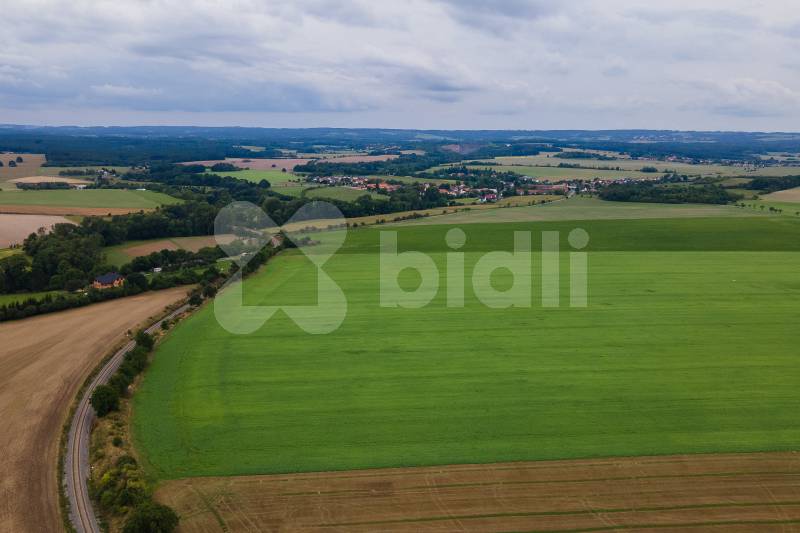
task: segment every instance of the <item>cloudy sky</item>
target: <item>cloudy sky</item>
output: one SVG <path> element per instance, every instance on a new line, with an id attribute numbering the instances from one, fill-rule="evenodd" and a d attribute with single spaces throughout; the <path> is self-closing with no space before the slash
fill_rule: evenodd
<path id="1" fill-rule="evenodd" d="M 651 128 L 800 131 L 800 13 L 794 0 L 504 0 L 113 0 L 4 0 L 0 50 L 0 123 L 105 125 L 178 124 L 290 127 L 338 126 L 343 127 L 563 129 Z"/>

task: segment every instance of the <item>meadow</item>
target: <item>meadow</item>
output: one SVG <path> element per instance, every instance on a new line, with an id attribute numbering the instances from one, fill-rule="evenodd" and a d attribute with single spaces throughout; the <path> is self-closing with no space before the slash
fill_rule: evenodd
<path id="1" fill-rule="evenodd" d="M 210 305 L 177 326 L 159 348 L 134 401 L 133 426 L 135 441 L 150 475 L 158 479 L 209 476 L 632 455 L 795 449 L 800 435 L 796 422 L 800 376 L 797 358 L 796 298 L 800 295 L 800 219 L 765 217 L 566 221 L 465 225 L 466 304 L 462 309 L 446 307 L 446 226 L 395 226 L 401 250 L 423 251 L 437 263 L 441 288 L 431 303 L 417 310 L 379 306 L 378 229 L 351 230 L 342 249 L 324 267 L 348 295 L 348 314 L 341 328 L 327 335 L 307 335 L 280 312 L 253 335 L 232 335 L 219 326 Z M 540 249 L 539 231 L 560 231 L 562 250 L 571 250 L 566 235 L 577 226 L 588 231 L 589 306 L 569 308 L 569 254 L 561 254 L 560 308 L 545 308 L 539 303 L 539 254 L 533 258 L 533 307 L 493 309 L 481 304 L 471 287 L 469 272 L 486 251 L 510 250 L 514 231 L 533 231 L 533 250 Z M 245 282 L 246 304 L 314 304 L 317 269 L 296 249 L 282 254 Z M 500 269 L 491 278 L 499 291 L 511 285 L 510 272 Z M 411 291 L 419 281 L 408 269 L 400 274 L 400 285 Z"/>
<path id="2" fill-rule="evenodd" d="M 369 196 L 377 200 L 387 200 L 388 196 L 379 194 L 375 192 L 365 191 L 343 186 L 336 186 L 332 187 L 313 187 L 305 190 L 303 194 L 306 198 L 325 199 L 331 199 L 351 202 L 356 200 L 362 196 Z"/>
<path id="3" fill-rule="evenodd" d="M 303 178 L 290 172 L 283 172 L 280 170 L 268 170 L 245 169 L 232 172 L 208 172 L 223 177 L 229 176 L 235 178 L 257 183 L 265 178 L 272 186 L 281 185 L 291 182 L 299 181 L 304 182 Z"/>
<path id="4" fill-rule="evenodd" d="M 5 191 L 0 192 L 0 205 L 7 206 L 45 206 L 91 208 L 120 208 L 153 209 L 162 205 L 179 203 L 180 200 L 159 192 L 118 189 L 86 189 L 84 190 L 67 190 Z"/>

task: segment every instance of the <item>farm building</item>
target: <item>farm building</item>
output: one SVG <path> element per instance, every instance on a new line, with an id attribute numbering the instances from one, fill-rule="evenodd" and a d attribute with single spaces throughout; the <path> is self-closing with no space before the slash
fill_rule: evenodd
<path id="1" fill-rule="evenodd" d="M 119 287 L 123 285 L 125 281 L 124 277 L 117 273 L 107 273 L 100 276 L 96 277 L 92 285 L 96 289 L 107 289 L 112 288 Z"/>

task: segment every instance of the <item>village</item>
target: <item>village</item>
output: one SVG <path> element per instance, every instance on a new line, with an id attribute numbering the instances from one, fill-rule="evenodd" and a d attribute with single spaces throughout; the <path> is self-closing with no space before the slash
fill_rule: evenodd
<path id="1" fill-rule="evenodd" d="M 577 179 L 552 183 L 547 180 L 541 180 L 527 176 L 519 176 L 516 181 L 501 181 L 497 187 L 473 187 L 459 180 L 454 183 L 439 183 L 418 181 L 423 192 L 434 186 L 439 193 L 454 200 L 472 198 L 481 203 L 494 203 L 505 197 L 514 196 L 558 195 L 569 196 L 582 193 L 594 193 L 598 190 L 610 185 L 627 184 L 636 181 L 630 178 L 605 179 L 597 178 L 590 180 Z M 339 187 L 347 187 L 352 189 L 388 195 L 403 186 L 403 182 L 390 178 L 385 179 L 372 176 L 309 176 L 306 181 L 320 186 Z"/>

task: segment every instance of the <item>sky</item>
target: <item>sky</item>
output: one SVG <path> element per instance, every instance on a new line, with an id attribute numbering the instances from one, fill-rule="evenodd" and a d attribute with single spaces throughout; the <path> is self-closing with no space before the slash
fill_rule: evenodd
<path id="1" fill-rule="evenodd" d="M 359 0 L 4 0 L 0 50 L 0 123 L 68 125 L 183 125 L 293 127 L 372 127 L 430 129 L 645 129 L 795 131 L 800 130 L 800 13 L 795 0 L 566 0 L 413 0 L 391 1 Z"/>

